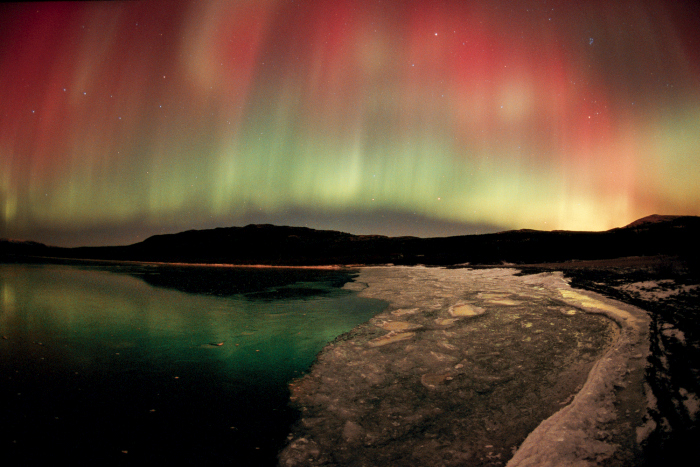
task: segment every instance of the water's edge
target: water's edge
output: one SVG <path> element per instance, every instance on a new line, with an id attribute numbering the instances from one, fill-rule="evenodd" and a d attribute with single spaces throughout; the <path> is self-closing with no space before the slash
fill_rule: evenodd
<path id="1" fill-rule="evenodd" d="M 325 344 L 384 309 L 386 303 L 361 297 L 341 287 L 355 276 L 355 270 L 302 270 L 222 268 L 165 265 L 73 263 L 65 264 L 20 263 L 0 264 L 0 419 L 0 455 L 32 463 L 65 458 L 77 463 L 97 459 L 107 463 L 141 463 L 172 460 L 212 464 L 238 462 L 244 465 L 273 465 L 295 415 L 289 404 L 288 382 L 305 373 Z"/>

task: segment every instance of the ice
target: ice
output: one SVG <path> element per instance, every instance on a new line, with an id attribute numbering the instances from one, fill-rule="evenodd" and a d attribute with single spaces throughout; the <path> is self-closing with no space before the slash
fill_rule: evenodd
<path id="1" fill-rule="evenodd" d="M 303 415 L 280 458 L 281 465 L 457 465 L 505 465 L 512 456 L 512 465 L 546 465 L 547 458 L 568 465 L 609 458 L 618 449 L 610 425 L 619 418 L 617 429 L 631 432 L 625 439 L 637 439 L 636 428 L 642 426 L 646 399 L 641 390 L 645 357 L 648 350 L 647 319 L 643 311 L 571 288 L 560 273 L 518 276 L 510 269 L 479 270 L 393 267 L 363 268 L 356 280 L 368 285 L 359 294 L 391 302 L 388 308 L 367 323 L 359 326 L 326 347 L 309 373 L 292 385 L 292 399 Z M 618 413 L 614 403 L 616 391 L 637 391 L 641 394 L 630 399 L 640 406 L 628 415 Z M 605 442 L 597 438 L 607 432 Z"/>

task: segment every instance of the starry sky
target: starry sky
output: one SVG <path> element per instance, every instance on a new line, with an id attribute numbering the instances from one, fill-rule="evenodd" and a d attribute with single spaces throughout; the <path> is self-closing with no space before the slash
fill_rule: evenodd
<path id="1" fill-rule="evenodd" d="M 624 0 L 620 1 L 494 0 L 489 1 L 311 0 L 170 1 L 17 3 L 0 5 L 0 237 L 28 239 L 64 246 L 134 243 L 154 234 L 255 223 L 304 226 L 363 234 L 443 236 L 517 229 L 607 230 L 653 213 L 700 215 L 700 9 L 696 1 Z"/>

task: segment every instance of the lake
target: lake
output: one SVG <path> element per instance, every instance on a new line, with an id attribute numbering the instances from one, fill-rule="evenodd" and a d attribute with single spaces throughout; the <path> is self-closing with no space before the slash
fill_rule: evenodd
<path id="1" fill-rule="evenodd" d="M 288 383 L 308 370 L 321 348 L 336 337 L 382 311 L 388 303 L 362 297 L 341 287 L 355 276 L 352 271 L 232 268 L 70 263 L 66 264 L 0 264 L 0 452 L 3 458 L 21 459 L 21 464 L 65 460 L 74 464 L 101 463 L 130 465 L 176 461 L 184 464 L 275 465 L 276 457 L 297 414 L 288 407 Z"/>

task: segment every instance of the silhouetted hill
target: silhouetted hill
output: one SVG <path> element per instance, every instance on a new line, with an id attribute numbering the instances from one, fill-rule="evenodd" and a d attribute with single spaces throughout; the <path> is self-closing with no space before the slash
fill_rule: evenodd
<path id="1" fill-rule="evenodd" d="M 606 259 L 633 256 L 670 255 L 691 256 L 700 235 L 700 216 L 660 216 L 656 215 L 643 218 L 624 227 L 602 232 L 516 230 L 492 234 L 459 236 L 439 238 L 393 237 L 374 235 L 355 235 L 334 231 L 316 230 L 308 228 L 265 225 L 253 225 L 205 230 L 192 230 L 174 234 L 152 236 L 142 242 L 127 246 L 65 248 L 51 247 L 33 242 L 0 241 L 0 257 L 31 256 L 160 262 L 293 265 L 357 264 L 449 265 L 462 264 L 499 264 L 503 262 L 523 264 L 577 260 Z"/>
<path id="2" fill-rule="evenodd" d="M 654 214 L 637 220 L 622 228 L 633 228 L 648 227 L 654 224 L 672 222 L 685 216 L 661 215 Z"/>
<path id="3" fill-rule="evenodd" d="M 50 247 L 38 242 L 7 239 L 0 239 L 0 259 L 3 255 L 34 256 L 45 256 L 51 253 L 55 250 L 55 247 Z"/>

